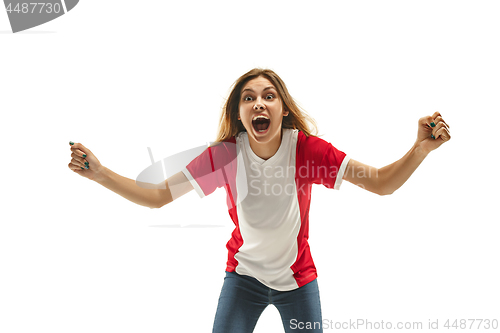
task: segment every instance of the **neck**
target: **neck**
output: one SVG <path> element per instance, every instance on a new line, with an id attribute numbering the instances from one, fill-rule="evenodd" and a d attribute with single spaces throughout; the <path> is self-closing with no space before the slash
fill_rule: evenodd
<path id="1" fill-rule="evenodd" d="M 280 147 L 283 133 L 283 130 L 281 130 L 281 133 L 267 142 L 263 143 L 257 142 L 252 139 L 249 135 L 248 137 L 250 146 L 253 152 L 259 157 L 266 160 L 275 155 L 279 148 Z"/>

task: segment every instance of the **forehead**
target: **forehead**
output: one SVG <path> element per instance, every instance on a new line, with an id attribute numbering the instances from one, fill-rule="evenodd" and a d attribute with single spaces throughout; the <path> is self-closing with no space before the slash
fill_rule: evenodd
<path id="1" fill-rule="evenodd" d="M 257 88 L 264 88 L 269 86 L 276 87 L 272 84 L 273 83 L 266 78 L 261 76 L 248 81 L 242 88 L 242 91 L 248 88 L 252 89 Z"/>

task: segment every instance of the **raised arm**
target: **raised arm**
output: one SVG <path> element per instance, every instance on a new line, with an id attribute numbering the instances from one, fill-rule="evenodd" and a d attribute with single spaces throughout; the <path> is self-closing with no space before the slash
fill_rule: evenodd
<path id="1" fill-rule="evenodd" d="M 399 160 L 391 164 L 379 169 L 362 163 L 352 159 L 349 162 L 343 177 L 346 180 L 371 192 L 381 195 L 386 195 L 391 194 L 402 186 L 431 151 L 436 149 L 451 138 L 449 127 L 444 121 L 439 112 L 435 112 L 433 116 L 424 117 L 419 119 L 419 125 L 417 139 L 415 143 L 409 151 Z"/>
<path id="2" fill-rule="evenodd" d="M 130 201 L 142 206 L 153 208 L 159 208 L 194 189 L 182 172 L 177 173 L 170 177 L 165 181 L 158 184 L 139 182 L 133 180 L 122 176 L 103 166 L 94 154 L 87 148 L 83 144 L 70 142 L 71 155 L 72 159 L 68 166 L 69 168 L 83 177 L 96 182 Z"/>
<path id="3" fill-rule="evenodd" d="M 419 147 L 413 146 L 401 159 L 391 164 L 379 169 L 362 163 L 352 159 L 348 163 L 343 178 L 348 181 L 371 192 L 381 195 L 389 195 L 402 186 L 425 158 L 426 156 Z"/>

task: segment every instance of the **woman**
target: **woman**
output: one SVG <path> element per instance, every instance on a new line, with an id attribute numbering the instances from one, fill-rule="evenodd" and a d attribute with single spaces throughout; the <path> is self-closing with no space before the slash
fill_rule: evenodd
<path id="1" fill-rule="evenodd" d="M 315 136 L 316 130 L 313 119 L 308 116 L 297 106 L 280 77 L 269 69 L 253 69 L 239 78 L 235 83 L 223 109 L 216 143 L 190 162 L 183 170 L 151 189 L 138 187 L 133 180 L 122 177 L 102 166 L 92 152 L 81 144 L 72 144 L 72 159 L 68 167 L 83 176 L 96 181 L 135 203 L 153 208 L 159 208 L 194 189 L 202 197 L 208 195 L 220 186 L 226 189 L 229 214 L 236 226 L 227 245 L 228 257 L 225 277 L 214 322 L 213 332 L 252 332 L 260 315 L 267 305 L 274 304 L 279 311 L 286 332 L 322 332 L 322 319 L 316 269 L 308 245 L 308 217 L 312 184 L 322 184 L 328 188 L 339 189 L 343 179 L 379 195 L 391 194 L 405 182 L 429 153 L 450 139 L 449 127 L 438 112 L 419 119 L 417 140 L 408 153 L 399 160 L 380 169 L 355 161 L 326 141 Z"/>

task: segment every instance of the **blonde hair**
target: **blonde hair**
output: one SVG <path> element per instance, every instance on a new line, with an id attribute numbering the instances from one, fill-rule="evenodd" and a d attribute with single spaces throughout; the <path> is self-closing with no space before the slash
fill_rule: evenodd
<path id="1" fill-rule="evenodd" d="M 318 129 L 315 120 L 299 107 L 289 93 L 283 80 L 273 71 L 269 69 L 254 68 L 240 77 L 234 84 L 227 100 L 222 110 L 217 135 L 216 142 L 221 142 L 225 141 L 241 132 L 246 131 L 241 121 L 238 120 L 239 106 L 241 95 L 241 90 L 247 82 L 258 77 L 263 77 L 269 80 L 276 88 L 283 104 L 283 109 L 289 111 L 288 116 L 283 117 L 282 128 L 297 129 L 301 131 L 307 136 L 317 136 Z"/>

